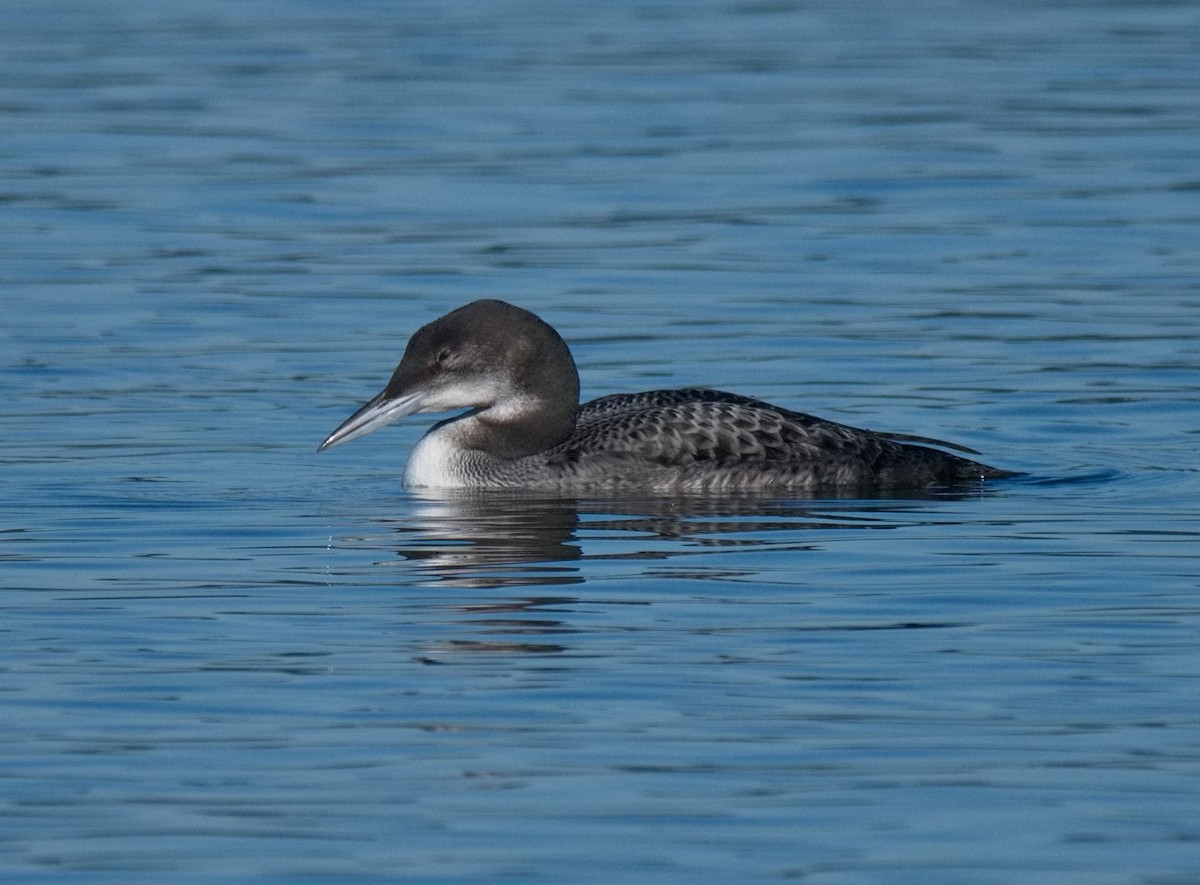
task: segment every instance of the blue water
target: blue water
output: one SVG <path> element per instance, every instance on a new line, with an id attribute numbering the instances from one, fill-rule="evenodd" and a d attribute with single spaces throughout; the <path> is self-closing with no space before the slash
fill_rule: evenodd
<path id="1" fill-rule="evenodd" d="M 6 3 L 0 14 L 0 279 L 5 298 L 0 343 L 0 882 L 477 882 L 1190 883 L 1200 879 L 1200 690 L 1200 10 L 1191 3 L 788 3 L 156 2 Z M 692 384 L 719 386 L 857 425 L 952 439 L 1025 476 L 973 495 L 884 500 L 466 498 L 405 493 L 398 477 L 424 416 L 318 457 L 316 443 L 384 383 L 410 331 L 453 307 L 486 295 L 538 311 L 567 337 L 582 370 L 584 395 Z"/>

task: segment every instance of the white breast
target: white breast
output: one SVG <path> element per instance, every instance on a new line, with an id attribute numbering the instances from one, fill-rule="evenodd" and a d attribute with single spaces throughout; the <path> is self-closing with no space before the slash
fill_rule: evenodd
<path id="1" fill-rule="evenodd" d="M 432 428 L 414 447 L 408 460 L 404 475 L 404 484 L 408 487 L 447 488 L 460 488 L 466 485 L 461 463 L 461 450 L 456 441 L 456 433 L 452 422 Z"/>

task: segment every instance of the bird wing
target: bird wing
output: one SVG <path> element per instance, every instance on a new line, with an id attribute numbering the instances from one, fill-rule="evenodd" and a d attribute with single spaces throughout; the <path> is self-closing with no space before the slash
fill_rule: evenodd
<path id="1" fill-rule="evenodd" d="M 793 464 L 850 458 L 872 462 L 899 447 L 882 436 L 769 405 L 757 400 L 717 391 L 681 390 L 606 397 L 582 405 L 573 436 L 548 454 L 551 460 L 562 463 L 600 456 L 629 457 L 671 466 L 701 465 L 718 466 L 750 463 Z"/>

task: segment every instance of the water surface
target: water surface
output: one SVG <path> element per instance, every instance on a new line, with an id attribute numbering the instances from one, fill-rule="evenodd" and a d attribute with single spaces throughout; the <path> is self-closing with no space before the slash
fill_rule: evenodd
<path id="1" fill-rule="evenodd" d="M 0 30 L 0 212 L 4 212 L 0 576 L 0 879 L 18 882 L 938 882 L 1183 883 L 1200 870 L 1200 641 L 1198 159 L 1200 19 L 1190 4 L 977 4 L 608 3 L 595 8 L 524 3 L 8 3 Z M 534 309 L 564 333 L 581 367 L 585 395 L 702 383 L 854 424 L 952 439 L 1025 476 L 969 494 L 870 500 L 773 497 L 575 499 L 407 494 L 398 479 L 420 418 L 317 457 L 315 444 L 383 384 L 412 329 L 483 295 Z"/>

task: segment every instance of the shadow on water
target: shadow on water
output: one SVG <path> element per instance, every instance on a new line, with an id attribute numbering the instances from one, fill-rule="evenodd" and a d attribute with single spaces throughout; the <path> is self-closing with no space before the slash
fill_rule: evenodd
<path id="1" fill-rule="evenodd" d="M 394 518 L 378 518 L 369 534 L 371 545 L 389 554 L 382 564 L 402 564 L 417 585 L 464 594 L 461 599 L 442 600 L 438 604 L 470 621 L 471 636 L 444 640 L 436 644 L 441 653 L 475 653 L 558 654 L 569 650 L 560 637 L 577 631 L 565 616 L 584 605 L 582 586 L 601 577 L 640 582 L 652 563 L 683 557 L 690 562 L 671 571 L 671 578 L 708 582 L 715 580 L 755 581 L 760 566 L 730 560 L 697 562 L 701 555 L 760 552 L 789 557 L 821 550 L 830 533 L 890 530 L 956 521 L 941 505 L 951 502 L 990 497 L 998 493 L 993 487 L 976 487 L 889 498 L 801 499 L 768 495 L 575 498 L 506 492 L 424 492 L 410 496 L 407 514 Z M 641 596 L 623 601 L 635 605 L 651 604 Z M 482 598 L 471 591 L 500 591 Z M 443 663 L 436 655 L 426 662 Z"/>
<path id="2" fill-rule="evenodd" d="M 393 534 L 395 555 L 412 564 L 425 583 L 474 589 L 565 585 L 583 582 L 579 564 L 601 560 L 658 560 L 734 548 L 803 551 L 812 546 L 800 539 L 805 531 L 820 529 L 892 529 L 925 521 L 931 505 L 944 501 L 982 498 L 995 494 L 993 487 L 976 487 L 886 498 L 800 499 L 774 495 L 605 497 L 569 498 L 507 492 L 423 492 L 413 495 L 411 512 L 401 518 L 380 520 Z"/>

